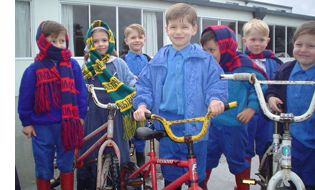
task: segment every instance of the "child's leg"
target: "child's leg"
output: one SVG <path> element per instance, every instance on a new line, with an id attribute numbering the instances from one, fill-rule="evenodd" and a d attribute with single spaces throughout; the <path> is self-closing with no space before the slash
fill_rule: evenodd
<path id="1" fill-rule="evenodd" d="M 260 116 L 259 123 L 258 123 L 256 135 L 255 139 L 256 143 L 256 154 L 258 154 L 262 158 L 266 149 L 266 146 L 268 142 L 272 142 L 272 137 L 274 125 L 274 122 L 265 116 L 262 111 L 259 112 Z"/>
<path id="2" fill-rule="evenodd" d="M 255 137 L 257 132 L 257 128 L 259 117 L 259 116 L 256 112 L 255 114 L 248 123 L 247 125 L 248 139 L 247 145 L 246 148 L 246 156 L 244 157 L 251 158 L 255 156 Z"/>
<path id="3" fill-rule="evenodd" d="M 32 142 L 33 152 L 35 164 L 35 170 L 37 189 L 40 190 L 49 190 L 50 188 L 50 179 L 52 179 L 53 175 L 54 168 L 53 163 L 55 153 L 54 138 L 54 134 L 52 133 L 51 126 L 41 125 L 34 125 L 34 128 L 36 132 L 37 136 L 37 137 L 32 136 Z"/>
<path id="4" fill-rule="evenodd" d="M 210 128 L 208 129 L 209 133 L 209 138 L 207 142 L 207 149 L 206 172 L 205 185 L 205 189 L 206 189 L 208 181 L 210 178 L 210 176 L 212 169 L 218 166 L 220 158 L 222 154 L 222 151 L 220 147 L 220 143 L 219 139 L 220 139 L 222 134 L 220 130 L 217 128 L 222 128 L 221 126 L 217 127 L 211 124 Z"/>
<path id="5" fill-rule="evenodd" d="M 311 186 L 315 187 L 315 164 L 314 160 L 315 156 L 315 149 L 310 148 L 306 147 L 296 139 L 292 137 L 292 171 L 294 171 L 302 180 L 306 186 Z M 307 188 L 305 189 L 309 190 L 312 188 Z"/>
<path id="6" fill-rule="evenodd" d="M 54 170 L 53 162 L 55 153 L 55 138 L 51 124 L 50 126 L 42 125 L 34 125 L 34 128 L 36 132 L 37 136 L 37 137 L 32 136 L 32 142 L 33 152 L 35 164 L 35 176 L 41 179 L 48 180 L 52 179 Z"/>
<path id="7" fill-rule="evenodd" d="M 145 154 L 144 150 L 145 150 L 146 141 L 142 140 L 137 139 L 139 138 L 134 137 L 132 140 L 134 144 L 136 151 L 136 158 L 137 164 L 140 168 L 145 162 Z"/>
<path id="8" fill-rule="evenodd" d="M 245 157 L 247 141 L 247 127 L 245 126 L 240 126 L 236 127 L 224 127 L 222 128 L 222 132 L 223 134 L 221 139 L 220 139 L 224 144 L 222 149 L 224 154 L 226 157 L 229 167 L 230 172 L 235 175 L 236 182 L 238 190 L 249 189 L 249 185 L 243 184 L 240 183 L 240 179 L 243 178 L 249 178 L 250 176 L 250 171 L 249 167 L 250 165 L 248 161 L 244 159 Z"/>

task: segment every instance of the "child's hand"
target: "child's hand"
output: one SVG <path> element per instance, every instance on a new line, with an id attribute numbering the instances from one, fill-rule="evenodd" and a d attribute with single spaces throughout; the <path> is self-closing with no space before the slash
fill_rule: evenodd
<path id="1" fill-rule="evenodd" d="M 83 127 L 84 121 L 84 119 L 80 118 L 80 121 Z"/>
<path id="2" fill-rule="evenodd" d="M 147 109 L 145 105 L 139 105 L 137 110 L 135 111 L 133 115 L 135 120 L 138 121 L 146 121 L 145 114 L 146 113 L 151 113 L 150 110 Z"/>
<path id="3" fill-rule="evenodd" d="M 35 130 L 33 126 L 33 125 L 28 125 L 30 126 L 23 127 L 22 132 L 29 138 L 31 138 L 32 133 L 35 138 L 36 136 Z"/>
<path id="4" fill-rule="evenodd" d="M 138 78 L 135 74 L 134 77 L 136 81 Z"/>
<path id="5" fill-rule="evenodd" d="M 271 110 L 277 112 L 281 113 L 283 111 L 279 109 L 277 105 L 278 103 L 283 104 L 282 100 L 276 97 L 271 97 L 268 99 L 268 103 Z"/>
<path id="6" fill-rule="evenodd" d="M 236 118 L 242 123 L 247 124 L 253 116 L 254 115 L 256 111 L 251 108 L 245 108 L 242 112 L 238 114 Z"/>
<path id="7" fill-rule="evenodd" d="M 216 100 L 212 100 L 209 105 L 208 108 L 208 110 L 206 111 L 210 112 L 211 110 L 212 114 L 212 118 L 216 115 L 218 115 L 222 113 L 223 111 L 224 113 L 224 103 L 222 101 Z"/>

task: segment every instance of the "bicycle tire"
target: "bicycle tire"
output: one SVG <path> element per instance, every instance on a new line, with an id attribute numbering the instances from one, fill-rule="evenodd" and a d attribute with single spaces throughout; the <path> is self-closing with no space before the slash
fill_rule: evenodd
<path id="1" fill-rule="evenodd" d="M 116 190 L 120 190 L 120 174 L 119 161 L 115 153 L 113 152 L 109 152 L 105 154 L 103 162 L 102 171 L 101 181 L 102 181 L 101 185 L 101 189 L 103 190 L 110 189 Z"/>
<path id="2" fill-rule="evenodd" d="M 60 184 L 60 172 L 58 168 L 57 169 L 56 159 L 56 155 L 53 162 L 54 166 L 54 175 L 52 179 L 50 181 L 50 189 L 53 190 L 54 188 L 59 186 Z"/>
<path id="3" fill-rule="evenodd" d="M 123 182 L 125 180 L 133 173 L 140 168 L 134 163 L 132 162 L 126 162 L 122 164 L 121 165 L 120 169 L 121 173 L 120 171 L 121 182 Z M 137 190 L 138 189 L 142 189 L 138 187 L 133 187 L 126 185 L 120 188 L 123 190 L 128 190 L 133 189 Z M 141 174 L 138 174 L 134 177 L 136 178 L 140 178 L 141 176 Z M 144 184 L 144 179 L 143 182 Z"/>
<path id="4" fill-rule="evenodd" d="M 264 181 L 267 185 L 269 181 L 272 176 L 273 162 L 273 157 L 272 155 L 268 155 L 263 163 L 261 163 L 262 167 L 260 168 L 259 173 L 263 176 L 265 180 L 266 181 Z M 268 142 L 265 147 L 265 154 L 271 145 L 272 146 L 273 145 L 269 142 Z M 264 190 L 267 188 L 262 187 L 262 190 Z"/>

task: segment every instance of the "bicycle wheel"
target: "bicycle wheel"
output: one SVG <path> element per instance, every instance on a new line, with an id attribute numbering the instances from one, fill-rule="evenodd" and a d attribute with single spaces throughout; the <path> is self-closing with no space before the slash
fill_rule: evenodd
<path id="1" fill-rule="evenodd" d="M 120 175 L 119 177 L 120 172 L 119 165 L 119 161 L 115 153 L 113 152 L 109 152 L 105 154 L 104 160 L 102 168 L 101 181 L 102 179 L 101 188 L 103 190 L 111 189 L 116 190 L 120 190 Z"/>
<path id="2" fill-rule="evenodd" d="M 135 163 L 131 162 L 126 162 L 122 164 L 121 163 L 120 171 L 121 171 L 120 175 L 121 179 L 121 182 L 125 181 L 126 182 L 129 176 L 133 173 L 139 168 Z M 128 185 L 123 186 L 122 189 L 123 190 L 134 190 L 141 189 L 141 186 L 135 186 L 133 187 L 127 184 Z M 142 175 L 141 174 L 137 174 L 134 178 L 135 179 L 141 179 Z M 143 182 L 144 184 L 144 179 Z"/>
<path id="3" fill-rule="evenodd" d="M 272 176 L 272 172 L 273 164 L 272 166 L 273 159 L 272 155 L 269 155 L 268 152 L 269 148 L 273 145 L 271 143 L 267 143 L 265 149 L 265 155 L 267 151 L 268 156 L 265 159 L 263 163 L 261 163 L 261 166 L 259 172 L 262 177 L 263 177 L 262 181 L 266 184 L 268 184 L 269 181 Z M 261 189 L 262 190 L 266 190 L 267 188 L 262 186 Z"/>
<path id="4" fill-rule="evenodd" d="M 57 169 L 56 160 L 56 156 L 55 156 L 54 160 L 53 164 L 54 162 L 54 175 L 52 179 L 50 181 L 50 189 L 52 189 L 52 190 L 56 187 L 60 185 L 60 172 L 58 168 Z"/>

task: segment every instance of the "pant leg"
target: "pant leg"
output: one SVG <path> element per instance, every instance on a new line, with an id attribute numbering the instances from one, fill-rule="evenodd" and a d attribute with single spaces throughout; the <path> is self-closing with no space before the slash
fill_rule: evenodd
<path id="1" fill-rule="evenodd" d="M 207 143 L 207 150 L 206 165 L 206 169 L 212 169 L 218 166 L 220 158 L 222 154 L 222 151 L 219 142 L 220 137 L 221 139 L 221 131 L 214 125 L 212 123 L 209 129 L 209 137 Z"/>
<path id="2" fill-rule="evenodd" d="M 243 126 L 231 127 L 222 127 L 222 138 L 220 138 L 220 139 L 222 150 L 227 160 L 230 172 L 235 175 L 249 168 L 249 162 L 244 159 L 245 158 L 247 141 L 248 136 L 246 127 L 244 124 Z"/>
<path id="3" fill-rule="evenodd" d="M 314 160 L 315 156 L 315 149 L 309 148 L 304 146 L 304 145 L 294 138 L 292 138 L 292 171 L 294 171 L 302 180 L 305 185 L 308 185 L 315 186 L 315 164 Z"/>
<path id="4" fill-rule="evenodd" d="M 255 156 L 255 137 L 257 132 L 257 128 L 259 117 L 258 113 L 255 113 L 255 114 L 248 123 L 247 125 L 248 139 L 247 145 L 246 148 L 246 156 L 247 158 L 251 158 Z"/>
<path id="5" fill-rule="evenodd" d="M 56 139 L 56 143 L 57 161 L 56 159 L 57 166 L 61 173 L 68 173 L 72 171 L 74 166 L 73 167 L 74 153 L 74 149 L 66 151 L 65 153 L 64 148 L 62 145 L 61 138 L 61 127 L 58 123 L 58 125 L 54 125 L 55 131 L 54 129 Z"/>
<path id="6" fill-rule="evenodd" d="M 33 153 L 35 164 L 35 173 L 36 177 L 46 180 L 48 180 L 52 179 L 54 170 L 53 162 L 55 153 L 55 140 L 54 133 L 52 133 L 52 126 L 50 125 L 34 125 L 34 127 L 37 137 L 32 136 L 32 141 Z"/>

